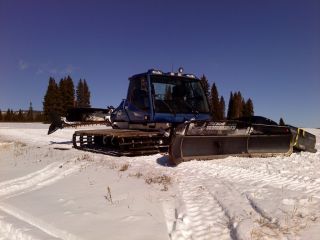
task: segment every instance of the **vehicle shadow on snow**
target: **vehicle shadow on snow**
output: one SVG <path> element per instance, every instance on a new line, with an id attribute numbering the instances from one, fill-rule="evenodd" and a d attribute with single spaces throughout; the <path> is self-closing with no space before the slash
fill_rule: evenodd
<path id="1" fill-rule="evenodd" d="M 70 144 L 72 144 L 72 141 L 61 141 L 63 142 L 50 141 L 50 145 L 57 146 L 53 148 L 56 150 L 69 150 L 73 147 L 70 148 Z M 61 147 L 59 146 L 60 144 L 61 146 Z"/>
<path id="2" fill-rule="evenodd" d="M 164 155 L 164 156 L 157 158 L 156 162 L 160 165 L 166 167 L 176 167 L 176 165 L 170 162 L 168 155 Z"/>
<path id="3" fill-rule="evenodd" d="M 62 144 L 72 144 L 72 141 L 64 141 L 60 142 L 50 141 L 50 145 L 57 144 L 57 145 Z"/>

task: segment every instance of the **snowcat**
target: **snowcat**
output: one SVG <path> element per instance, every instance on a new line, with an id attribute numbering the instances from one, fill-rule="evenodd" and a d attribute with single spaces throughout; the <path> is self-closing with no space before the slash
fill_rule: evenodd
<path id="1" fill-rule="evenodd" d="M 169 152 L 169 160 L 175 164 L 194 159 L 200 160 L 207 159 L 220 158 L 228 156 L 257 156 L 261 157 L 290 155 L 294 151 L 303 151 L 316 152 L 315 146 L 316 140 L 314 135 L 302 129 L 287 125 L 281 126 L 268 118 L 256 116 L 231 120 L 212 121 L 207 97 L 199 79 L 194 74 L 184 74 L 181 67 L 177 73 L 173 72 L 166 73 L 159 70 L 152 69 L 144 73 L 138 74 L 129 78 L 129 85 L 126 97 L 117 108 L 110 107 L 106 109 L 90 108 L 78 108 L 70 109 L 66 117 L 62 118 L 55 118 L 49 128 L 48 135 L 60 128 L 91 124 L 106 124 L 113 128 L 75 131 L 73 135 L 73 146 L 78 149 L 117 156 L 133 156 Z"/>

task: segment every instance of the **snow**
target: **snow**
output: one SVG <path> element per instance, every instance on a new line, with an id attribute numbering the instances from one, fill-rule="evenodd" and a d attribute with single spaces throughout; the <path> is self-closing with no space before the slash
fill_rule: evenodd
<path id="1" fill-rule="evenodd" d="M 35 123 L 0 123 L 0 240 L 17 239 L 66 239 L 70 240 L 91 239 L 253 239 L 318 239 L 320 234 L 320 144 L 316 145 L 318 153 L 295 153 L 288 157 L 260 158 L 248 158 L 230 157 L 223 159 L 207 161 L 190 161 L 174 167 L 168 165 L 167 155 L 158 155 L 135 157 L 116 157 L 80 151 L 72 148 L 71 138 L 75 129 L 66 129 L 47 135 L 48 125 Z M 307 129 L 320 139 L 320 129 Z"/>

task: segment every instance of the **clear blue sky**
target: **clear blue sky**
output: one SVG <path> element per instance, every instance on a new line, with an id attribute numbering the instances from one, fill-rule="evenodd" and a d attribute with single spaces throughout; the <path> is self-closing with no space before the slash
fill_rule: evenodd
<path id="1" fill-rule="evenodd" d="M 43 98 L 48 84 L 49 75 L 58 81 L 69 73 L 76 83 L 81 78 L 86 78 L 92 94 L 91 103 L 94 107 L 116 106 L 126 95 L 129 76 L 153 68 L 161 69 L 167 71 L 183 66 L 186 72 L 194 73 L 199 76 L 205 74 L 211 83 L 216 82 L 220 94 L 228 101 L 230 92 L 240 90 L 245 98 L 252 97 L 256 115 L 263 115 L 278 121 L 281 116 L 289 123 L 300 126 L 320 127 L 320 0 L 297 0 L 240 1 L 236 0 L 216 1 L 158 1 L 154 0 L 136 1 L 104 1 L 20 0 L 0 0 L 0 109 L 27 109 L 31 100 L 35 109 L 41 110 Z"/>

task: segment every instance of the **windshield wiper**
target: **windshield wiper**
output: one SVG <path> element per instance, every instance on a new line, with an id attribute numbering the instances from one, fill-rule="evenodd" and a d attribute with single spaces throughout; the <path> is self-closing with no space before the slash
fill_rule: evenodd
<path id="1" fill-rule="evenodd" d="M 166 107 L 170 112 L 171 113 L 175 115 L 176 115 L 176 111 L 173 110 L 173 109 L 165 100 L 161 99 L 157 99 L 157 101 L 160 100 Z"/>
<path id="2" fill-rule="evenodd" d="M 167 103 L 163 100 L 162 100 L 165 105 L 169 110 L 169 111 L 175 115 L 176 115 L 176 111 Z"/>

